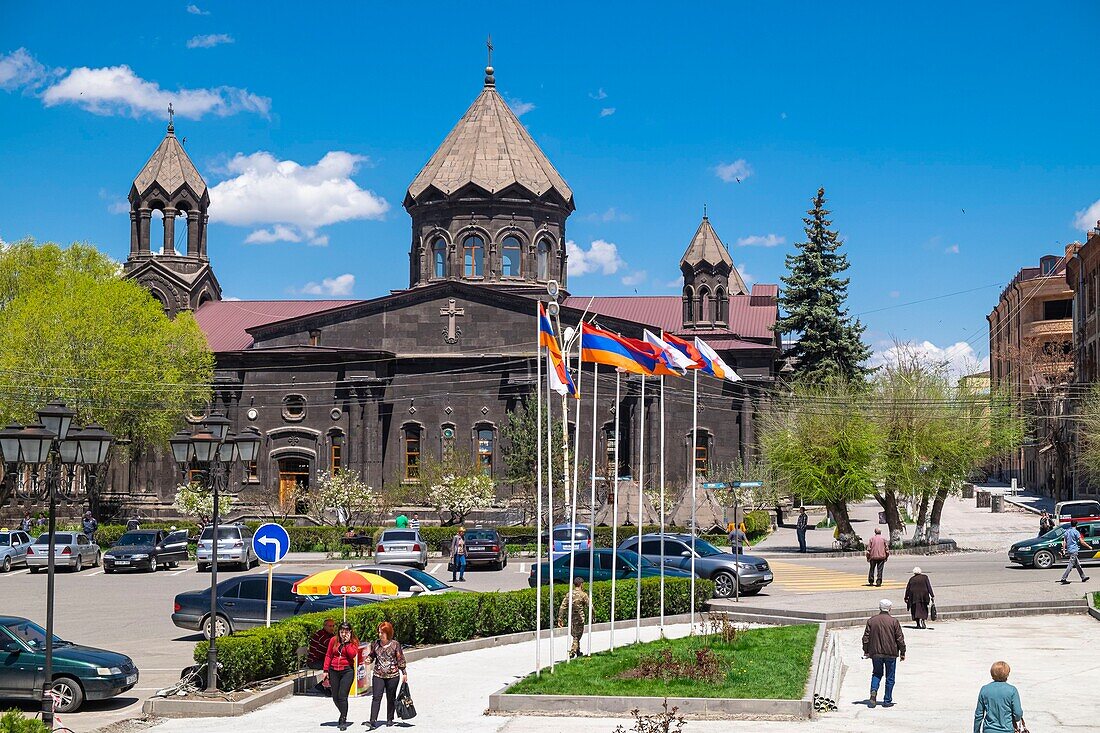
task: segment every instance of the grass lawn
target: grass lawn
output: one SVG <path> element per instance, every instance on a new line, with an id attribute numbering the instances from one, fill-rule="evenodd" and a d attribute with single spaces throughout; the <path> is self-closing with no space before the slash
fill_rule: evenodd
<path id="1" fill-rule="evenodd" d="M 700 636 L 658 641 L 618 648 L 613 652 L 604 652 L 567 663 L 559 662 L 554 673 L 544 670 L 540 678 L 531 675 L 509 688 L 508 693 L 563 695 L 682 697 L 748 699 L 798 699 L 802 697 L 809 672 L 817 631 L 815 623 L 795 626 L 765 628 L 742 631 L 733 643 L 714 642 L 712 648 L 721 659 L 726 672 L 724 683 L 718 684 L 687 678 L 669 680 L 641 679 L 623 679 L 618 675 L 635 667 L 641 655 L 657 653 L 663 646 L 669 646 L 677 657 L 687 657 L 702 645 Z"/>

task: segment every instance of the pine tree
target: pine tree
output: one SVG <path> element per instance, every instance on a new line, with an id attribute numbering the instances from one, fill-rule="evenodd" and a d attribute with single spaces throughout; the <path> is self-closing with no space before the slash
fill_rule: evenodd
<path id="1" fill-rule="evenodd" d="M 849 279 L 839 277 L 849 266 L 846 255 L 838 251 L 841 243 L 825 208 L 824 188 L 819 188 L 805 222 L 806 241 L 797 244 L 798 253 L 785 257 L 789 275 L 781 279 L 785 285 L 779 301 L 784 313 L 773 328 L 778 332 L 795 335 L 798 339 L 787 355 L 794 357 L 795 377 L 820 382 L 832 376 L 848 380 L 862 380 L 871 370 L 864 366 L 872 351 L 862 340 L 865 326 L 848 314 L 845 304 Z"/>

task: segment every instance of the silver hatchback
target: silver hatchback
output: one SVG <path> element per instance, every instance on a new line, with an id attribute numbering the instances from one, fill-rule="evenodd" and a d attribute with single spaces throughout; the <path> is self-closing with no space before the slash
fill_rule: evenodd
<path id="1" fill-rule="evenodd" d="M 375 564 L 412 565 L 422 570 L 427 566 L 427 545 L 417 530 L 407 529 L 387 529 L 382 532 L 375 548 Z"/>
<path id="2" fill-rule="evenodd" d="M 101 559 L 100 547 L 91 541 L 85 534 L 77 532 L 54 532 L 54 561 L 56 567 L 67 567 L 79 573 L 84 567 L 99 566 Z M 35 573 L 47 568 L 49 559 L 49 534 L 42 534 L 27 550 L 26 561 L 31 573 Z"/>

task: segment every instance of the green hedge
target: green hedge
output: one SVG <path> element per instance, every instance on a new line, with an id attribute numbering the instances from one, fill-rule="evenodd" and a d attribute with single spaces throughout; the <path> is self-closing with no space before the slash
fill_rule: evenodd
<path id="1" fill-rule="evenodd" d="M 349 608 L 346 616 L 361 640 L 375 639 L 377 626 L 383 621 L 392 622 L 397 637 L 406 647 L 457 642 L 474 638 L 533 631 L 535 627 L 536 588 L 517 591 L 478 593 L 451 593 L 399 599 Z M 299 669 L 298 648 L 306 645 L 310 634 L 321 626 L 326 617 L 339 617 L 342 611 L 338 610 L 292 617 L 267 628 L 255 628 L 220 638 L 217 645 L 222 689 L 235 689 L 256 681 L 291 673 Z M 665 578 L 665 609 L 668 616 L 690 611 L 690 578 Z M 616 585 L 616 619 L 623 620 L 634 618 L 636 580 L 621 580 Z M 596 623 L 609 621 L 612 583 L 604 581 L 593 584 L 593 615 Z M 651 578 L 642 580 L 642 615 L 649 617 L 659 614 L 660 579 Z M 713 583 L 705 580 L 696 580 L 696 606 L 701 609 L 713 593 Z M 542 611 L 543 629 L 556 620 L 556 609 L 549 608 L 549 594 L 544 587 Z M 199 663 L 205 662 L 208 644 L 204 641 L 196 645 L 193 658 Z M 567 585 L 555 586 L 555 606 L 565 597 Z"/>

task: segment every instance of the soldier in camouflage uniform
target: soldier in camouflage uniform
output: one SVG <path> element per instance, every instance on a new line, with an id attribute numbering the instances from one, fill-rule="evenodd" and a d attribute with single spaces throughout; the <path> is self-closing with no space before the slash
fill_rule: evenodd
<path id="1" fill-rule="evenodd" d="M 586 621 L 589 603 L 589 596 L 582 590 L 584 581 L 581 577 L 574 577 L 573 582 L 573 590 L 564 598 L 559 610 L 558 619 L 558 626 L 565 626 L 565 617 L 569 610 L 570 599 L 572 599 L 572 614 L 570 628 L 572 643 L 569 654 L 570 658 L 581 656 L 580 647 L 580 641 L 583 635 Z"/>

